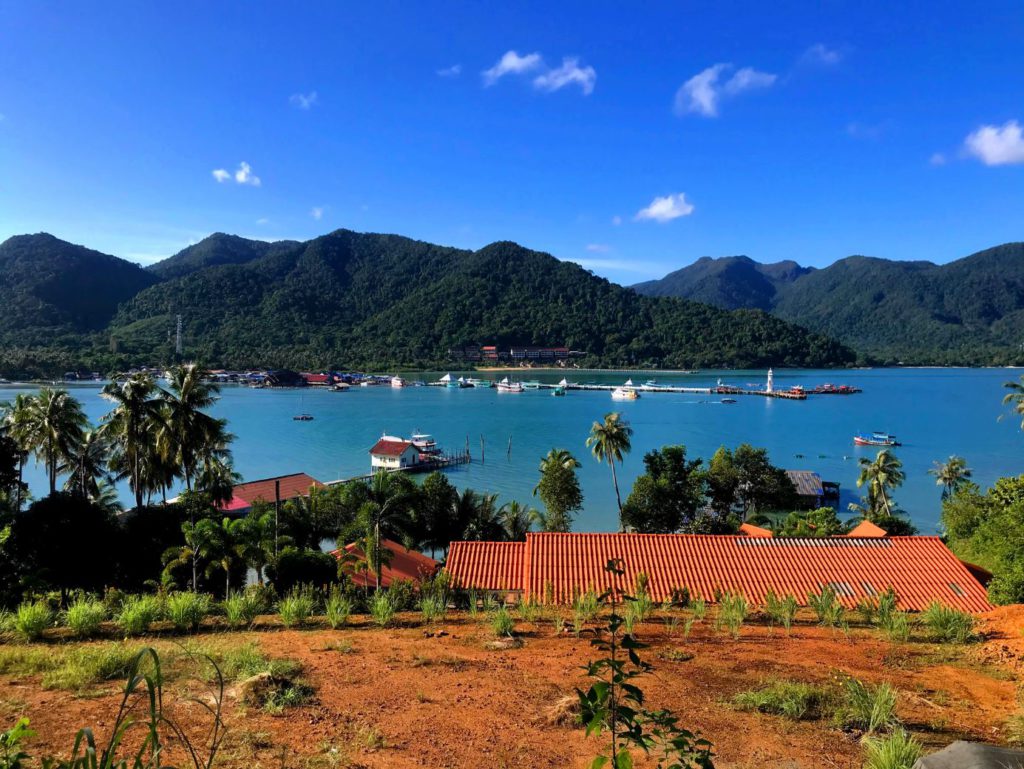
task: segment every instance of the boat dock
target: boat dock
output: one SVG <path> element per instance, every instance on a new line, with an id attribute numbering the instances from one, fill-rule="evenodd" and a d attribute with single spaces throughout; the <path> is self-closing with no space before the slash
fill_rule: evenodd
<path id="1" fill-rule="evenodd" d="M 352 477 L 323 482 L 325 486 L 335 486 L 357 481 L 370 481 L 376 473 L 381 471 L 389 473 L 402 472 L 412 473 L 429 472 L 463 464 L 471 463 L 471 456 L 468 450 L 438 455 L 412 465 L 393 468 L 379 468 L 372 472 Z"/>

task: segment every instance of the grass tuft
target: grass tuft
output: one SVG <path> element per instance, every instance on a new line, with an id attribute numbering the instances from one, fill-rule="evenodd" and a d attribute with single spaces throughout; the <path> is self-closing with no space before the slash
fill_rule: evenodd
<path id="1" fill-rule="evenodd" d="M 883 738 L 871 737 L 866 738 L 864 742 L 865 758 L 863 769 L 911 769 L 923 753 L 922 745 L 912 736 L 902 729 L 897 729 L 890 735 Z"/>
<path id="2" fill-rule="evenodd" d="M 42 635 L 43 631 L 52 626 L 54 622 L 54 614 L 47 603 L 40 601 L 23 603 L 19 606 L 13 616 L 12 627 L 18 638 L 25 641 L 33 641 L 39 639 Z"/>
<path id="3" fill-rule="evenodd" d="M 195 632 L 205 618 L 209 615 L 211 608 L 211 599 L 209 594 L 186 591 L 171 594 L 166 600 L 166 611 L 167 617 L 179 632 Z"/>
<path id="4" fill-rule="evenodd" d="M 64 617 L 66 625 L 71 629 L 75 636 L 83 639 L 97 634 L 107 615 L 106 607 L 101 601 L 91 598 L 82 597 L 75 600 L 67 610 Z"/>
<path id="5" fill-rule="evenodd" d="M 741 710 L 752 711 L 781 716 L 796 720 L 821 718 L 832 704 L 834 697 L 828 688 L 812 684 L 794 681 L 774 680 L 757 689 L 738 693 L 732 700 L 733 704 Z"/>
<path id="6" fill-rule="evenodd" d="M 927 628 L 932 639 L 939 642 L 961 644 L 969 642 L 973 637 L 975 620 L 971 614 L 941 604 L 936 601 L 932 601 L 920 616 L 921 623 Z"/>

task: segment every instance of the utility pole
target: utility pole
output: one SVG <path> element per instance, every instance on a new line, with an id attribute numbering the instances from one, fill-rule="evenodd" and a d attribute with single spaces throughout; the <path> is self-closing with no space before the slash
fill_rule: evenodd
<path id="1" fill-rule="evenodd" d="M 180 357 L 183 353 L 182 330 L 183 321 L 182 320 L 182 316 L 179 312 L 176 317 L 176 342 L 175 349 L 176 355 Z"/>

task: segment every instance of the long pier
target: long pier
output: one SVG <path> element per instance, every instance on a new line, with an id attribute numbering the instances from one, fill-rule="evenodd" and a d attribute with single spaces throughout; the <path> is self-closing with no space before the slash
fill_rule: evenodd
<path id="1" fill-rule="evenodd" d="M 428 472 L 458 465 L 471 463 L 470 451 L 466 450 L 452 453 L 446 453 L 428 460 L 404 467 L 394 468 L 381 468 L 369 473 L 347 478 L 324 482 L 324 486 L 335 486 L 357 481 L 367 481 L 372 479 L 376 473 L 382 470 L 389 473 L 405 472 L 412 473 Z"/>
<path id="2" fill-rule="evenodd" d="M 792 400 L 806 400 L 809 392 L 790 390 L 775 390 L 771 391 L 742 388 L 724 385 L 710 387 L 660 386 L 637 385 L 627 388 L 643 394 L 654 393 L 697 394 L 730 396 L 735 395 L 745 395 Z M 609 392 L 623 387 L 623 385 L 570 383 L 563 386 L 556 383 L 538 383 L 524 389 L 552 390 L 561 387 L 566 390 L 591 391 L 602 391 Z M 426 385 L 442 387 L 447 385 L 441 382 L 430 382 Z M 821 394 L 811 391 L 810 394 Z"/>

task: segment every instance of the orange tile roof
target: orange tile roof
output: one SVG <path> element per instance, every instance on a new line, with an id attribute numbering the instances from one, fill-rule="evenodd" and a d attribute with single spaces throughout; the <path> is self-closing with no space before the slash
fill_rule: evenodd
<path id="1" fill-rule="evenodd" d="M 385 548 L 391 551 L 391 560 L 382 568 L 381 585 L 386 588 L 396 579 L 420 582 L 433 576 L 439 566 L 439 562 L 416 551 L 409 550 L 399 543 L 385 538 L 381 544 Z M 362 587 L 376 585 L 376 577 L 373 571 L 354 570 L 349 574 L 355 584 Z M 348 553 L 353 554 L 359 562 L 365 563 L 365 557 L 362 547 L 355 542 L 345 546 L 344 550 Z M 338 549 L 331 553 L 337 558 L 341 554 Z"/>
<path id="2" fill-rule="evenodd" d="M 991 609 L 984 587 L 937 537 L 832 538 L 774 538 L 711 535 L 577 534 L 530 533 L 525 543 L 451 543 L 447 567 L 455 582 L 465 588 L 521 590 L 525 596 L 543 600 L 549 582 L 556 602 L 569 602 L 575 592 L 612 587 L 631 593 L 638 572 L 647 574 L 651 597 L 658 602 L 668 599 L 673 588 L 689 587 L 692 595 L 712 601 L 717 591 L 737 591 L 754 604 L 763 604 L 767 592 L 791 593 L 804 605 L 809 594 L 830 583 L 849 608 L 864 598 L 893 586 L 902 609 L 923 610 L 933 599 L 963 610 L 978 612 Z M 621 558 L 626 575 L 613 586 L 604 568 L 608 559 Z"/>
<path id="3" fill-rule="evenodd" d="M 845 536 L 851 537 L 874 538 L 879 538 L 886 537 L 888 532 L 870 521 L 864 519 Z"/>
<path id="4" fill-rule="evenodd" d="M 414 445 L 412 442 L 401 440 L 393 440 L 382 438 L 369 450 L 370 455 L 383 456 L 400 456 L 410 447 Z"/>
<path id="5" fill-rule="evenodd" d="M 773 533 L 771 530 L 748 523 L 744 522 L 738 529 L 738 534 L 750 537 L 760 537 L 769 538 L 773 537 Z"/>

